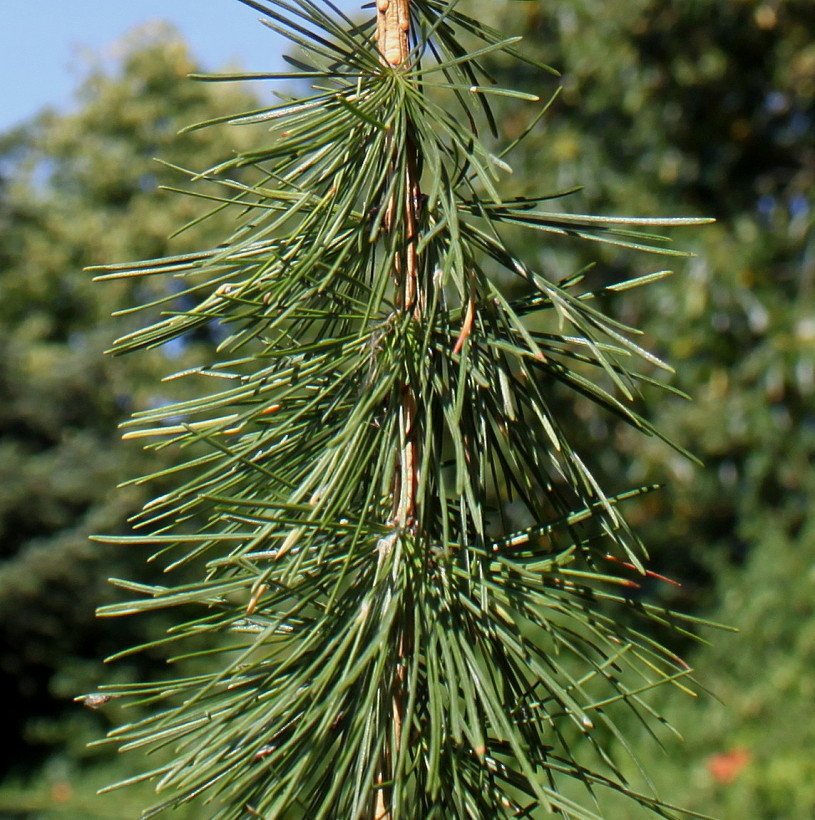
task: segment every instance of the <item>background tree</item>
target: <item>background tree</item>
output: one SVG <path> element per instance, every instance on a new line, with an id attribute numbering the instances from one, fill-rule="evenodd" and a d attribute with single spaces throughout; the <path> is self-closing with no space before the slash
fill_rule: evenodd
<path id="1" fill-rule="evenodd" d="M 137 360 L 105 360 L 99 355 L 128 322 L 127 316 L 112 321 L 109 314 L 157 290 L 144 285 L 93 286 L 84 265 L 190 248 L 191 236 L 168 240 L 170 233 L 203 210 L 196 201 L 158 193 L 158 184 L 178 184 L 179 175 L 154 161 L 207 163 L 240 146 L 249 133 L 207 131 L 178 137 L 179 129 L 194 119 L 252 103 L 244 90 L 191 83 L 185 78 L 195 65 L 173 30 L 153 29 L 135 34 L 123 44 L 115 71 L 94 67 L 80 90 L 78 112 L 66 115 L 46 113 L 2 139 L 0 211 L 3 239 L 0 263 L 0 533 L 0 665 L 2 671 L 5 739 L 0 757 L 9 784 L 22 780 L 53 754 L 58 753 L 24 796 L 7 790 L 0 799 L 0 815 L 50 804 L 52 784 L 57 798 L 67 799 L 78 768 L 64 750 L 85 766 L 95 757 L 82 747 L 100 731 L 100 719 L 72 703 L 77 691 L 91 689 L 103 674 L 98 659 L 158 628 L 156 624 L 112 624 L 94 618 L 94 608 L 112 595 L 105 579 L 110 574 L 145 574 L 142 559 L 87 541 L 92 532 L 120 530 L 146 497 L 137 485 L 116 492 L 115 485 L 139 473 L 144 462 L 137 448 L 122 446 L 117 426 L 124 412 L 161 402 L 164 390 L 159 381 L 171 359 L 178 365 L 212 347 L 208 332 L 201 332 L 183 345 Z M 119 667 L 118 675 L 146 674 L 152 659 L 146 658 Z M 217 217 L 199 231 L 199 237 L 219 228 Z M 91 818 L 95 810 L 84 803 L 77 814 Z"/>
<path id="2" fill-rule="evenodd" d="M 610 436 L 618 446 L 606 449 L 600 470 L 613 487 L 655 478 L 668 468 L 672 477 L 664 491 L 648 496 L 631 516 L 643 530 L 657 567 L 684 582 L 681 589 L 652 583 L 649 594 L 706 611 L 720 600 L 711 617 L 739 627 L 743 633 L 689 656 L 700 676 L 721 699 L 667 706 L 666 713 L 688 741 L 670 745 L 654 776 L 677 801 L 722 817 L 809 818 L 815 809 L 810 788 L 813 739 L 797 717 L 806 712 L 813 661 L 810 637 L 813 492 L 813 368 L 815 155 L 810 144 L 815 112 L 815 9 L 809 2 L 599 2 L 514 7 L 526 36 L 525 43 L 563 71 L 563 94 L 526 144 L 528 166 L 564 185 L 581 184 L 584 209 L 614 211 L 635 202 L 638 211 L 660 213 L 702 212 L 717 215 L 717 225 L 693 235 L 698 256 L 687 275 L 614 301 L 615 314 L 640 325 L 678 369 L 676 384 L 694 395 L 694 403 L 664 400 L 652 407 L 656 425 L 691 446 L 707 465 L 701 471 L 630 438 L 622 427 L 590 414 L 584 428 L 600 442 Z M 524 118 L 509 108 L 502 121 L 509 135 L 524 127 Z M 548 249 L 546 258 L 565 269 L 576 263 L 574 252 L 563 260 L 562 249 Z"/>
<path id="3" fill-rule="evenodd" d="M 698 254 L 688 277 L 669 280 L 664 289 L 638 292 L 615 302 L 616 314 L 643 327 L 669 360 L 682 363 L 676 385 L 694 394 L 694 403 L 668 399 L 653 410 L 660 429 L 693 447 L 708 468 L 701 472 L 653 447 L 643 446 L 619 428 L 611 433 L 621 446 L 607 452 L 605 472 L 612 484 L 651 479 L 667 465 L 673 476 L 665 492 L 648 497 L 643 517 L 662 566 L 688 582 L 682 594 L 705 602 L 720 561 L 742 560 L 759 531 L 779 527 L 794 533 L 810 513 L 812 438 L 813 187 L 815 160 L 808 142 L 815 113 L 815 53 L 808 34 L 815 22 L 811 3 L 673 2 L 658 0 L 612 3 L 585 1 L 518 12 L 541 55 L 562 68 L 565 90 L 526 148 L 529 163 L 561 185 L 583 184 L 579 199 L 586 209 L 616 211 L 627 205 L 652 213 L 700 212 L 715 214 L 719 224 L 693 237 Z M 557 248 L 544 251 L 560 270 L 590 259 L 576 247 L 567 257 Z M 507 131 L 514 134 L 523 123 L 509 111 L 505 119 Z M 587 425 L 600 439 L 609 433 L 606 420 Z"/>

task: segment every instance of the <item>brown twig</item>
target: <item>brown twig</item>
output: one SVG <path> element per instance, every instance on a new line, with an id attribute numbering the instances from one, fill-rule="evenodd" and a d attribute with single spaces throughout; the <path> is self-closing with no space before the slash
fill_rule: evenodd
<path id="1" fill-rule="evenodd" d="M 399 66 L 406 61 L 408 53 L 408 36 L 410 28 L 409 11 L 409 0 L 377 0 L 377 19 L 376 40 L 381 59 L 384 63 L 393 67 Z"/>
<path id="2" fill-rule="evenodd" d="M 421 195 L 418 176 L 417 150 L 413 136 L 409 132 L 406 136 L 406 153 L 403 208 L 401 212 L 404 241 L 396 249 L 393 260 L 393 275 L 397 293 L 397 306 L 400 311 L 410 312 L 414 321 L 421 318 L 425 303 L 419 282 L 419 262 L 416 246 Z M 401 390 L 400 421 L 400 449 L 398 470 L 394 483 L 392 522 L 396 531 L 407 532 L 415 527 L 416 499 L 419 481 L 419 442 L 416 422 L 417 400 L 412 385 L 404 383 Z M 406 658 L 412 650 L 410 630 L 405 629 L 400 638 L 396 667 L 391 690 L 391 715 L 394 743 L 382 762 L 378 782 L 373 820 L 392 820 L 391 789 L 384 785 L 393 779 L 394 754 L 398 754 L 402 739 L 406 698 L 405 687 Z M 409 0 L 377 0 L 376 40 L 381 62 L 391 68 L 398 68 L 407 62 L 409 51 Z M 383 225 L 386 232 L 393 232 L 398 202 L 393 196 L 385 205 Z"/>

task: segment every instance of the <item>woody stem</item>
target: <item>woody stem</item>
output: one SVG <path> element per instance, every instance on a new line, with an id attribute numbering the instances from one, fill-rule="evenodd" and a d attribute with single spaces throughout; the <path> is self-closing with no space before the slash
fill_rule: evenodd
<path id="1" fill-rule="evenodd" d="M 397 309 L 404 313 L 409 312 L 415 322 L 421 318 L 425 300 L 420 290 L 418 255 L 416 250 L 418 210 L 421 197 L 418 175 L 417 149 L 412 134 L 408 133 L 405 140 L 406 150 L 402 209 L 398 208 L 396 194 L 385 205 L 384 229 L 387 233 L 400 232 L 403 239 L 397 243 L 392 262 Z M 409 531 L 416 526 L 416 498 L 419 482 L 419 442 L 416 422 L 417 398 L 413 387 L 406 378 L 401 388 L 400 423 L 400 448 L 397 473 L 394 480 L 393 525 L 398 531 Z M 378 776 L 374 820 L 392 820 L 392 787 L 386 786 L 394 777 L 394 761 L 402 742 L 406 698 L 405 685 L 406 660 L 412 649 L 412 637 L 408 625 L 403 623 L 390 694 L 393 743 L 384 756 Z M 382 64 L 397 69 L 407 61 L 409 52 L 409 0 L 376 0 L 376 41 Z M 403 220 L 401 227 L 393 224 L 397 212 Z"/>

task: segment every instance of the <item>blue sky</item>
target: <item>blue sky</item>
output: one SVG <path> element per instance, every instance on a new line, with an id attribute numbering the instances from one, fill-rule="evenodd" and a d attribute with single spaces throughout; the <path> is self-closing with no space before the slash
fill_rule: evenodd
<path id="1" fill-rule="evenodd" d="M 0 79 L 0 132 L 18 123 L 47 105 L 66 109 L 88 63 L 88 52 L 110 57 L 116 40 L 136 26 L 154 20 L 165 20 L 175 25 L 188 43 L 194 56 L 209 70 L 237 62 L 250 71 L 279 70 L 283 65 L 280 56 L 283 40 L 258 22 L 259 13 L 235 0 L 0 0 Z"/>

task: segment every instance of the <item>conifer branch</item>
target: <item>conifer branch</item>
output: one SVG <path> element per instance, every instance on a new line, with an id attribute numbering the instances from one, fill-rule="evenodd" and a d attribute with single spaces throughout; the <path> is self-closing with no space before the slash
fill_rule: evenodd
<path id="1" fill-rule="evenodd" d="M 681 630 L 687 621 L 631 598 L 632 572 L 645 573 L 644 553 L 619 508 L 640 490 L 609 497 L 557 409 L 568 390 L 646 434 L 659 434 L 632 404 L 639 384 L 657 385 L 635 362 L 660 363 L 630 337 L 637 332 L 600 312 L 598 295 L 659 280 L 661 272 L 592 290 L 582 273 L 555 282 L 503 238 L 504 224 L 558 240 L 585 240 L 671 256 L 651 228 L 699 221 L 600 217 L 539 211 L 539 204 L 563 192 L 522 200 L 502 197 L 499 184 L 507 164 L 480 140 L 479 127 L 496 125 L 488 94 L 534 102 L 536 96 L 494 86 L 483 61 L 491 54 L 524 59 L 509 39 L 440 0 L 377 0 L 375 20 L 358 27 L 313 0 L 243 0 L 300 49 L 292 78 L 314 84 L 312 95 L 233 117 L 230 124 L 266 123 L 270 141 L 190 177 L 222 185 L 216 209 L 233 208 L 240 219 L 234 233 L 209 251 L 102 269 L 100 278 L 171 277 L 168 293 L 146 307 L 168 311 L 152 325 L 118 339 L 112 353 L 156 347 L 213 324 L 224 334 L 214 361 L 177 375 L 203 379 L 200 396 L 147 409 L 126 423 L 128 437 L 186 448 L 187 462 L 148 478 L 181 481 L 143 507 L 130 540 L 175 555 L 167 569 L 203 567 L 204 578 L 170 587 L 115 582 L 140 598 L 102 609 L 104 617 L 168 607 L 201 608 L 151 647 L 209 639 L 207 671 L 165 683 L 110 687 L 159 711 L 111 733 L 126 748 L 174 744 L 174 758 L 151 774 L 172 795 L 155 811 L 206 796 L 222 798 L 217 818 L 304 816 L 383 820 L 527 816 L 541 806 L 578 819 L 596 816 L 570 796 L 575 782 L 593 802 L 598 786 L 613 790 L 668 818 L 673 807 L 631 790 L 606 748 L 607 737 L 622 737 L 610 707 L 619 702 L 646 720 L 643 692 L 664 683 L 683 689 L 688 670 L 668 648 L 633 624 L 637 618 Z"/>

